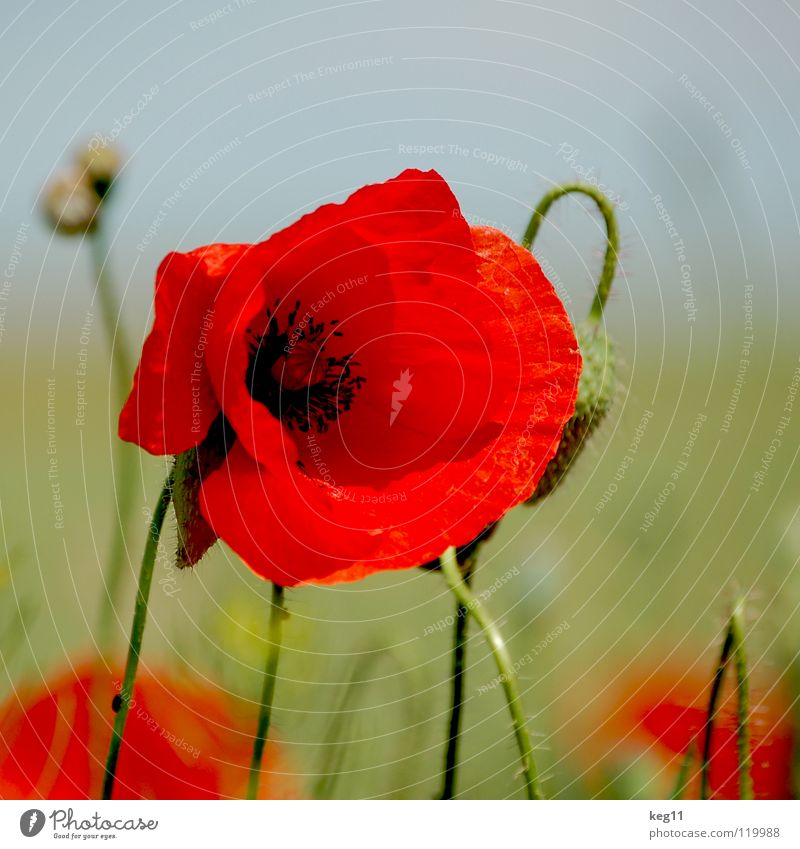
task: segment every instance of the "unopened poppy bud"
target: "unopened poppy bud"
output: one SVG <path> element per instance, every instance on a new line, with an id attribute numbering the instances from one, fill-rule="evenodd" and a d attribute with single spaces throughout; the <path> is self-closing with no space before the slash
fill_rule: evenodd
<path id="1" fill-rule="evenodd" d="M 583 362 L 574 414 L 565 427 L 557 453 L 549 463 L 534 493 L 527 503 L 531 505 L 550 493 L 557 485 L 581 450 L 586 441 L 605 417 L 612 403 L 616 385 L 613 347 L 601 323 L 590 320 L 577 326 L 576 331 Z"/>
<path id="2" fill-rule="evenodd" d="M 119 153 L 115 148 L 94 138 L 78 157 L 78 166 L 84 176 L 84 179 L 101 200 L 107 195 L 120 168 L 121 160 Z"/>
<path id="3" fill-rule="evenodd" d="M 609 410 L 615 390 L 615 382 L 613 348 L 605 332 L 603 320 L 604 310 L 615 274 L 619 250 L 619 236 L 613 205 L 595 185 L 574 183 L 557 186 L 548 191 L 536 207 L 522 240 L 522 246 L 531 250 L 538 231 L 551 205 L 564 196 L 574 194 L 591 198 L 604 218 L 607 238 L 604 261 L 588 320 L 576 328 L 576 335 L 583 361 L 574 413 L 564 429 L 558 449 L 527 504 L 535 503 L 554 489 L 581 450 L 587 438 L 592 434 Z"/>
<path id="4" fill-rule="evenodd" d="M 57 177 L 45 188 L 44 212 L 53 229 L 65 235 L 79 235 L 91 230 L 96 224 L 96 216 L 100 201 L 99 196 L 81 179 L 81 175 L 72 170 Z"/>

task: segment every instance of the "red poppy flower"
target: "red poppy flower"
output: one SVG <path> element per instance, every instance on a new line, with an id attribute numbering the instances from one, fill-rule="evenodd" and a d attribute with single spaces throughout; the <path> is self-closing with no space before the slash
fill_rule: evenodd
<path id="1" fill-rule="evenodd" d="M 140 674 L 136 684 L 119 761 L 114 797 L 118 799 L 206 799 L 243 796 L 246 788 L 252 741 L 235 731 L 246 719 L 234 715 L 232 704 L 192 685 L 177 685 L 168 680 Z M 100 662 L 64 676 L 28 695 L 14 694 L 0 711 L 0 799 L 84 799 L 100 797 L 113 721 L 112 702 L 121 684 Z M 284 792 L 283 783 L 270 778 L 262 780 L 262 795 L 271 798 Z M 267 761 L 274 770 L 278 755 L 274 745 L 267 749 Z"/>
<path id="2" fill-rule="evenodd" d="M 672 778 L 691 744 L 702 752 L 710 684 L 707 675 L 693 674 L 671 677 L 667 675 L 648 676 L 646 683 L 636 690 L 612 716 L 610 727 L 623 746 L 634 744 L 643 745 L 669 763 Z M 789 703 L 778 688 L 755 687 L 751 685 L 750 735 L 751 739 L 751 776 L 755 798 L 772 799 L 792 798 L 792 762 L 793 740 Z M 729 681 L 725 686 L 712 737 L 709 784 L 711 798 L 739 799 L 736 706 L 736 697 Z M 685 794 L 687 798 L 696 798 L 700 787 L 695 779 Z M 694 771 L 699 769 L 699 756 Z"/>
<path id="3" fill-rule="evenodd" d="M 220 536 L 260 575 L 281 584 L 351 580 L 379 570 L 418 566 L 440 555 L 448 545 L 463 545 L 532 493 L 573 410 L 580 367 L 579 349 L 563 306 L 532 256 L 496 229 L 468 226 L 448 185 L 437 173 L 411 170 L 385 183 L 362 188 L 341 205 L 326 205 L 258 245 L 209 245 L 186 254 L 170 253 L 157 272 L 154 323 L 120 421 L 120 436 L 155 454 L 180 454 L 194 448 L 178 510 L 183 531 L 181 560 L 192 565 L 215 538 Z"/>

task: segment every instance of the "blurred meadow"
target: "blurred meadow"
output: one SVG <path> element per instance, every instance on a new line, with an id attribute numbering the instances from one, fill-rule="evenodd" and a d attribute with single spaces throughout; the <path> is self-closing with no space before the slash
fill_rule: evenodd
<path id="1" fill-rule="evenodd" d="M 93 654 L 122 664 L 146 524 L 166 469 L 166 461 L 137 451 L 134 519 L 110 644 L 98 642 L 111 528 L 117 517 L 112 457 L 119 409 L 111 394 L 110 340 L 100 321 L 88 244 L 52 233 L 41 214 L 41 188 L 82 144 L 99 133 L 120 149 L 125 161 L 103 215 L 108 270 L 133 358 L 150 326 L 153 273 L 164 254 L 216 241 L 257 241 L 321 204 L 410 167 L 437 168 L 453 187 L 467 218 L 521 237 L 536 201 L 552 185 L 581 178 L 596 183 L 616 201 L 623 249 L 605 320 L 616 349 L 619 383 L 613 409 L 555 493 L 536 506 L 516 508 L 481 551 L 474 586 L 501 624 L 519 673 L 546 794 L 558 798 L 669 796 L 679 758 L 612 721 L 629 699 L 698 675 L 710 682 L 731 605 L 740 594 L 746 598 L 746 639 L 754 699 L 776 697 L 796 728 L 800 687 L 799 401 L 800 225 L 797 214 L 800 10 L 796 2 L 544 2 L 278 2 L 118 3 L 9 0 L 2 28 L 0 236 L 0 346 L 4 408 L 0 421 L 0 701 Z M 327 798 L 432 798 L 439 790 L 449 698 L 452 599 L 440 574 L 411 569 L 338 586 L 305 586 L 287 591 L 289 613 L 272 726 L 300 795 Z M 257 702 L 265 652 L 269 588 L 220 544 L 194 570 L 179 573 L 172 564 L 176 522 L 170 513 L 156 572 L 142 663 Z M 522 798 L 517 755 L 491 655 L 471 624 L 458 793 L 465 798 Z M 576 321 L 589 309 L 604 247 L 601 221 L 590 204 L 566 197 L 549 213 L 534 250 Z"/>

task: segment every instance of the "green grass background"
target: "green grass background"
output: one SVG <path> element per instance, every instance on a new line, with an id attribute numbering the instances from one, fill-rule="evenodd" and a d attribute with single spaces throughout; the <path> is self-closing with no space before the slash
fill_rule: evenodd
<path id="1" fill-rule="evenodd" d="M 580 754 L 586 729 L 599 725 L 621 693 L 625 675 L 664 667 L 680 671 L 687 660 L 700 659 L 711 674 L 729 605 L 737 593 L 747 594 L 747 646 L 760 683 L 778 684 L 791 699 L 798 695 L 793 671 L 799 627 L 796 423 L 793 419 L 759 492 L 748 492 L 762 455 L 771 441 L 795 365 L 792 350 L 757 348 L 728 433 L 720 431 L 737 373 L 737 338 L 719 353 L 701 342 L 684 365 L 647 355 L 648 343 L 623 330 L 617 336 L 619 387 L 614 409 L 557 491 L 538 507 L 515 509 L 482 551 L 474 585 L 480 592 L 513 567 L 520 570 L 485 601 L 507 636 L 512 657 L 520 660 L 564 621 L 570 626 L 520 670 L 523 699 L 549 796 L 665 795 L 671 783 L 654 754 L 625 755 L 608 739 L 606 753 Z M 104 594 L 103 565 L 115 512 L 110 464 L 112 412 L 108 400 L 107 341 L 96 325 L 90 344 L 87 422 L 75 426 L 76 359 L 61 355 L 54 365 L 41 350 L 18 357 L 9 371 L 5 402 L 23 413 L 3 416 L 0 443 L 3 473 L 2 526 L 6 555 L 2 573 L 2 695 L 100 650 L 122 661 L 148 507 L 154 502 L 166 463 L 141 453 L 123 602 L 116 613 L 114 646 L 96 646 L 96 625 Z M 341 797 L 432 797 L 438 790 L 448 703 L 450 628 L 429 629 L 453 611 L 442 576 L 411 569 L 347 585 L 291 589 L 273 732 L 284 744 L 304 793 Z M 195 570 L 178 574 L 170 567 L 175 521 L 170 513 L 155 581 L 142 663 L 207 679 L 208 684 L 256 701 L 264 655 L 269 589 L 220 544 Z M 500 689 L 478 690 L 496 675 L 491 658 L 473 626 L 470 631 L 465 718 L 458 790 L 466 797 L 521 797 L 516 752 Z M 55 431 L 66 528 L 56 530 L 48 474 L 47 380 L 55 380 Z M 671 474 L 698 412 L 708 415 L 685 469 L 648 533 L 639 530 L 645 514 Z M 636 454 L 604 509 L 597 509 L 645 411 L 654 412 Z"/>

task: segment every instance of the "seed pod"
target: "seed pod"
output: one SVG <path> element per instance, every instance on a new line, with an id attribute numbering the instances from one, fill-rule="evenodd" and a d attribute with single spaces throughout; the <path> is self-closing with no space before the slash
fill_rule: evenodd
<path id="1" fill-rule="evenodd" d="M 82 175 L 73 170 L 56 177 L 46 188 L 44 198 L 44 214 L 53 229 L 65 235 L 79 235 L 91 231 L 96 225 L 96 216 L 100 203 L 100 198 L 92 188 L 83 181 Z"/>
<path id="2" fill-rule="evenodd" d="M 94 140 L 78 155 L 78 167 L 82 173 L 86 182 L 101 200 L 106 197 L 120 168 L 121 160 L 118 151 L 112 146 Z"/>
<path id="3" fill-rule="evenodd" d="M 577 326 L 576 333 L 583 360 L 583 366 L 580 378 L 574 414 L 565 427 L 557 453 L 549 463 L 534 493 L 526 502 L 533 505 L 553 490 L 567 471 L 587 440 L 605 417 L 611 405 L 616 386 L 613 347 L 601 323 L 590 320 Z"/>

